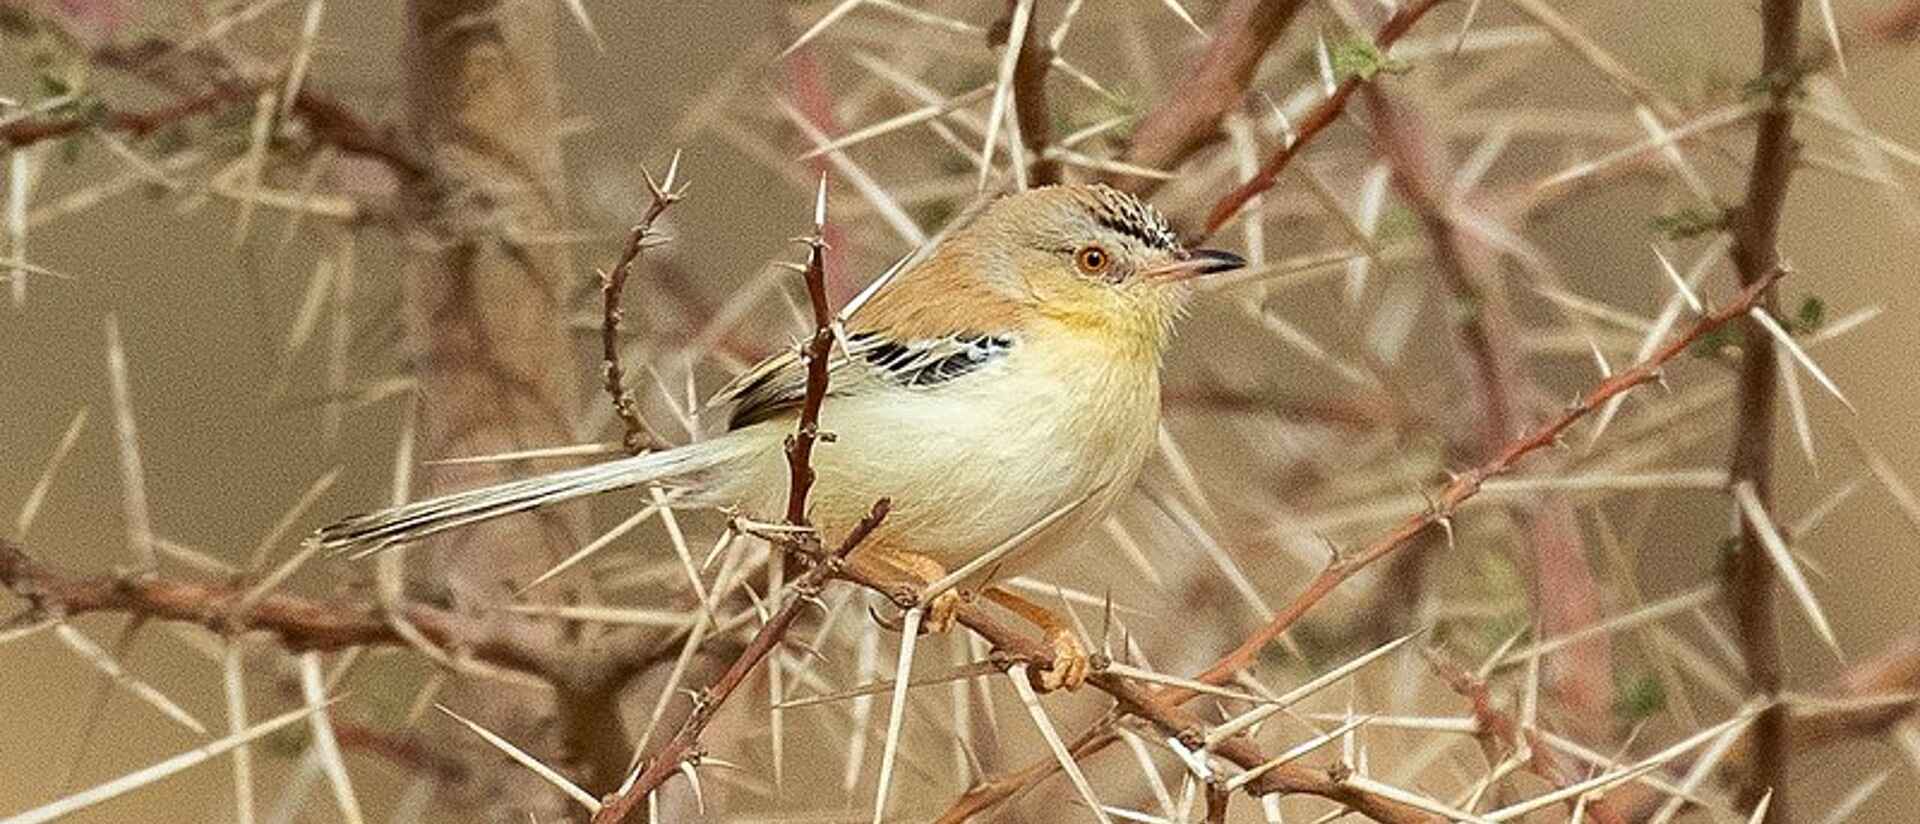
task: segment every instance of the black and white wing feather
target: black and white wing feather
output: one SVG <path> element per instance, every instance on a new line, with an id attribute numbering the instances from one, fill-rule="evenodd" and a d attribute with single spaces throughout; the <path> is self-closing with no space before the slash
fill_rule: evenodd
<path id="1" fill-rule="evenodd" d="M 979 371 L 1007 356 L 1016 344 L 1012 336 L 963 331 L 946 337 L 901 341 L 880 332 L 868 331 L 849 336 L 847 352 L 836 352 L 830 363 L 829 397 L 840 397 L 881 389 L 902 387 L 919 391 L 934 391 L 963 376 Z M 708 409 L 728 409 L 727 430 L 735 429 L 765 420 L 800 405 L 805 395 L 805 367 L 795 350 L 771 357 L 740 375 L 707 403 Z"/>

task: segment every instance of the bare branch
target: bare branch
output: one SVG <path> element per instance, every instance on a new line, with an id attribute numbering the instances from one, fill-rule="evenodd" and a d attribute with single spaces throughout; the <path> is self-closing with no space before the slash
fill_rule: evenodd
<path id="1" fill-rule="evenodd" d="M 602 277 L 603 320 L 602 325 L 602 382 L 625 432 L 623 442 L 627 452 L 634 454 L 661 443 L 640 415 L 632 390 L 626 386 L 621 357 L 620 329 L 624 316 L 622 297 L 634 263 L 645 249 L 661 241 L 653 232 L 653 225 L 662 214 L 683 196 L 684 190 L 673 189 L 681 154 L 676 150 L 662 184 L 656 183 L 650 174 L 645 175 L 652 201 L 630 232 L 618 263 Z"/>
<path id="2" fill-rule="evenodd" d="M 1241 106 L 1261 60 L 1304 4 L 1303 0 L 1236 0 L 1222 12 L 1199 63 L 1163 101 L 1143 119 L 1133 135 L 1124 160 L 1131 164 L 1152 169 L 1171 169 L 1201 149 L 1220 139 L 1223 118 Z M 1111 185 L 1140 194 L 1149 193 L 1162 182 L 1155 178 L 1115 174 L 1106 177 Z"/>
<path id="3" fill-rule="evenodd" d="M 1762 11 L 1762 78 L 1768 90 L 1770 107 L 1760 113 L 1744 203 L 1735 211 L 1731 226 L 1733 241 L 1732 255 L 1741 284 L 1749 288 L 1768 284 L 1779 265 L 1777 245 L 1780 220 L 1797 152 L 1791 133 L 1794 120 L 1793 99 L 1799 87 L 1799 1 L 1765 0 Z M 1744 345 L 1735 405 L 1737 415 L 1729 475 L 1732 485 L 1748 485 L 1759 508 L 1770 517 L 1773 507 L 1773 439 L 1778 377 L 1778 352 L 1761 320 L 1743 318 Z M 1734 607 L 1744 661 L 1752 687 L 1768 699 L 1778 695 L 1783 682 L 1774 600 L 1775 569 L 1755 517 L 1741 521 L 1739 552 L 1729 571 L 1729 591 Z M 1742 806 L 1753 806 L 1767 792 L 1773 792 L 1766 816 L 1767 824 L 1783 824 L 1790 819 L 1786 782 L 1791 754 L 1787 709 L 1777 704 L 1766 709 L 1755 724 L 1756 747 L 1760 753 L 1741 793 Z M 1755 308 L 1768 314 L 1776 310 L 1777 297 L 1767 288 Z"/>
<path id="4" fill-rule="evenodd" d="M 1208 238 L 1231 219 L 1253 198 L 1271 188 L 1301 149 L 1342 115 L 1350 98 L 1366 80 L 1356 74 L 1341 81 L 1332 94 L 1306 116 L 1296 128 L 1296 135 L 1271 155 L 1262 165 L 1257 174 L 1218 200 L 1210 211 L 1194 242 Z M 1373 47 L 1383 55 L 1424 16 L 1445 0 L 1419 0 L 1399 9 L 1381 28 L 1374 38 Z M 1165 168 L 1164 164 L 1147 163 L 1135 157 L 1134 162 L 1157 168 Z"/>
<path id="5" fill-rule="evenodd" d="M 47 615 L 72 617 L 101 611 L 192 623 L 221 633 L 255 631 L 273 633 L 289 651 L 332 651 L 362 646 L 403 646 L 406 642 L 375 606 L 267 593 L 245 614 L 236 614 L 228 607 L 248 591 L 247 585 L 190 582 L 152 575 L 124 578 L 113 576 L 79 576 L 34 561 L 20 545 L 0 537 L 0 583 Z M 563 664 L 539 633 L 522 634 L 515 626 L 481 621 L 427 605 L 408 604 L 404 617 L 437 645 L 467 649 L 478 659 L 516 671 L 537 674 L 556 672 Z"/>

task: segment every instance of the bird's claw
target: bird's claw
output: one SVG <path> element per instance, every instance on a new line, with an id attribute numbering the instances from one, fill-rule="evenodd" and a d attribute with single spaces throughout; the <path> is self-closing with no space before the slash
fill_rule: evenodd
<path id="1" fill-rule="evenodd" d="M 930 602 L 925 604 L 926 616 L 922 626 L 926 632 L 937 634 L 950 630 L 956 622 L 959 609 L 964 604 L 964 599 L 960 592 L 955 589 L 950 589 L 932 598 Z"/>
<path id="2" fill-rule="evenodd" d="M 1076 634 L 1067 628 L 1049 630 L 1048 634 L 1053 653 L 1053 660 L 1050 666 L 1040 672 L 1040 691 L 1047 692 L 1061 689 L 1072 690 L 1078 689 L 1087 680 L 1091 664 L 1089 655 Z"/>

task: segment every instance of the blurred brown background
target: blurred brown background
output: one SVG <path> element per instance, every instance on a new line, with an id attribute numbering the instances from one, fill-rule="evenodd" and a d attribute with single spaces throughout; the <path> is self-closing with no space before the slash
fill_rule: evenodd
<path id="1" fill-rule="evenodd" d="M 317 392 L 326 367 L 315 348 L 296 361 L 287 398 L 266 396 L 280 372 L 280 348 L 313 256 L 328 247 L 310 225 L 276 253 L 286 216 L 262 209 L 247 243 L 234 245 L 235 204 L 219 198 L 184 213 L 178 200 L 135 193 L 33 230 L 31 260 L 74 279 L 34 278 L 25 304 L 0 310 L 0 513 L 23 502 L 76 409 L 90 409 L 90 420 L 24 543 L 65 566 L 99 570 L 126 563 L 104 356 L 103 317 L 116 314 L 124 334 L 155 529 L 165 537 L 231 558 L 244 554 L 315 477 L 338 465 L 346 474 L 300 527 L 383 499 L 395 425 L 392 401 L 347 415 L 339 441 L 327 440 Z M 607 45 L 598 51 L 555 3 L 567 164 L 579 227 L 598 234 L 574 249 L 582 284 L 616 255 L 617 233 L 642 203 L 641 164 L 656 170 L 680 147 L 693 195 L 672 214 L 672 267 L 687 292 L 713 300 L 757 272 L 804 225 L 809 194 L 755 158 L 713 139 L 675 145 L 673 128 L 744 51 L 767 55 L 828 6 L 659 0 L 645 3 L 586 3 Z M 1795 269 L 1787 295 L 1817 294 L 1837 315 L 1877 304 L 1879 318 L 1817 354 L 1861 412 L 1852 416 L 1807 383 L 1822 464 L 1809 467 L 1780 419 L 1781 508 L 1800 513 L 1862 470 L 1855 439 L 1885 454 L 1896 475 L 1920 483 L 1916 337 L 1920 333 L 1915 224 L 1870 185 L 1812 170 L 1795 179 L 1781 245 Z M 1917 527 L 1872 479 L 1799 548 L 1821 566 L 1813 582 L 1851 659 L 1875 653 L 1920 623 Z M 51 799 L 76 760 L 97 685 L 95 672 L 44 635 L 0 648 L 0 814 Z M 1565 10 L 1622 58 L 1682 100 L 1708 78 L 1745 79 L 1755 63 L 1758 20 L 1750 2 L 1567 2 Z M 1624 184 L 1580 197 L 1526 232 L 1580 290 L 1651 316 L 1665 288 L 1645 250 L 1648 217 L 1668 204 L 1652 185 Z M 377 118 L 390 106 L 399 39 L 397 3 L 330 3 L 311 81 L 349 96 Z M 1920 47 L 1859 45 L 1837 85 L 1869 126 L 1905 146 L 1920 146 Z M 1920 816 L 1914 769 L 1883 743 L 1847 745 L 1797 767 L 1804 821 L 1869 773 L 1892 768 L 1896 777 L 1861 811 L 1858 821 L 1905 822 Z M 1688 493 L 1655 505 L 1653 538 L 1676 551 L 1640 558 L 1643 590 L 1671 593 L 1711 574 L 1726 515 L 1711 494 Z M 98 717 L 73 786 L 85 786 L 192 746 L 189 738 L 156 722 L 151 709 L 115 691 Z M 73 819 L 79 821 L 207 820 L 227 815 L 225 768 L 209 765 Z M 165 631 L 152 630 L 127 664 L 206 719 L 219 719 L 219 671 Z M 1248 359 L 1303 391 L 1339 389 L 1284 351 L 1209 332 L 1198 322 L 1173 361 L 1174 385 L 1217 360 Z M 1583 102 L 1624 121 L 1626 108 L 1571 56 L 1551 53 L 1477 99 L 1512 94 Z M 366 330 L 391 329 L 399 244 L 379 239 L 360 247 L 355 319 Z M 1781 602 L 1791 685 L 1812 689 L 1841 668 L 1786 599 Z M 49 162 L 34 202 L 50 202 L 115 169 L 113 158 L 91 146 L 74 162 Z M 1227 423 L 1192 414 L 1175 425 L 1194 454 L 1257 462 Z M 1092 0 L 1068 51 L 1093 68 L 1125 62 L 1102 38 L 1105 0 Z M 398 363 L 377 331 L 355 341 L 354 379 L 370 379 Z M 240 37 L 258 45 L 294 39 L 299 10 L 289 6 L 245 27 Z M 906 248 L 883 232 L 854 248 L 850 270 L 870 273 Z M 748 340 L 778 341 L 792 327 L 781 311 L 761 310 L 742 322 Z M 31 73 L 19 53 L 0 55 L 0 95 L 24 97 Z M 1575 357 L 1546 384 L 1566 393 L 1591 380 L 1591 368 Z M 1835 0 L 1845 31 L 1892 4 Z M 1295 320 L 1314 331 L 1332 332 L 1317 295 L 1302 297 Z M 1264 585 L 1271 599 L 1284 598 L 1301 568 L 1277 563 Z M 1556 169 L 1564 159 L 1521 146 L 1512 164 Z M 263 799 L 289 769 L 286 757 L 266 760 Z M 369 771 L 362 790 L 375 799 L 401 786 Z M 1167 73 L 1195 42 L 1189 37 L 1156 56 Z M 1457 7 L 1425 24 L 1436 38 L 1460 21 Z M 1483 25 L 1515 21 L 1499 2 L 1488 2 Z M 997 11 L 960 8 L 953 14 L 984 24 Z M 1305 251 L 1269 235 L 1272 257 Z M 1699 453 L 1702 465 L 1719 462 L 1724 438 Z M 1335 24 L 1311 6 L 1303 29 Z M 1810 4 L 1806 43 L 1823 43 Z M 596 375 L 584 355 L 576 367 L 584 388 Z M 1204 561 L 1156 555 L 1164 569 Z M 1204 27 L 1215 4 L 1191 2 Z M 1911 183 L 1920 171 L 1897 165 L 1893 172 Z M 1803 125 L 1831 148 L 1830 133 Z M 858 202 L 843 186 L 835 202 Z"/>

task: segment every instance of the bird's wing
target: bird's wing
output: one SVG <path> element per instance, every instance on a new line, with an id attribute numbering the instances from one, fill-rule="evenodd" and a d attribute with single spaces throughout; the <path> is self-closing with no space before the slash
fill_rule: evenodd
<path id="1" fill-rule="evenodd" d="M 1005 357 L 1015 344 L 1012 336 L 967 331 L 936 338 L 900 340 L 883 331 L 863 331 L 847 337 L 848 351 L 836 353 L 829 361 L 829 397 L 844 396 L 890 386 L 929 391 Z M 727 429 L 731 430 L 759 422 L 801 405 L 805 394 L 806 370 L 798 351 L 790 350 L 771 356 L 738 376 L 709 400 L 707 408 L 729 408 Z"/>

